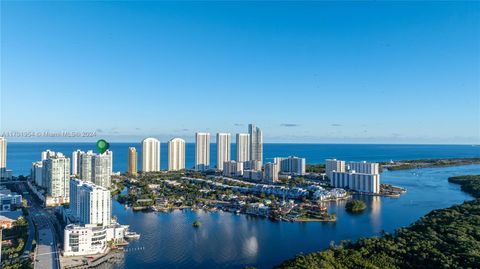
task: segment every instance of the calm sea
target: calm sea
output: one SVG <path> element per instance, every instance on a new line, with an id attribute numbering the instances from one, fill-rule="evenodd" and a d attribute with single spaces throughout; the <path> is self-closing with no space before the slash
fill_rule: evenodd
<path id="1" fill-rule="evenodd" d="M 413 159 L 438 158 L 467 157 L 480 157 L 480 146 L 462 145 L 392 145 L 370 144 L 264 144 L 264 158 L 265 162 L 272 161 L 274 157 L 288 156 L 292 155 L 306 158 L 307 163 L 323 163 L 326 158 L 334 158 L 355 161 L 363 160 L 374 161 L 404 160 Z M 61 152 L 69 156 L 75 149 L 88 150 L 95 150 L 95 143 L 18 143 L 10 142 L 8 145 L 7 167 L 13 170 L 13 175 L 25 175 L 29 174 L 31 163 L 40 159 L 41 152 L 48 149 Z M 128 147 L 136 147 L 139 155 L 139 169 L 141 166 L 141 147 L 140 143 L 111 143 L 111 150 L 113 151 L 114 171 L 118 171 L 125 172 L 127 165 L 127 159 Z M 187 143 L 186 148 L 186 167 L 194 167 L 195 149 L 194 143 Z M 162 169 L 166 169 L 167 165 L 168 152 L 166 143 L 161 143 L 161 165 Z M 210 152 L 211 160 L 211 165 L 216 165 L 216 145 L 212 143 Z M 232 159 L 235 159 L 236 153 L 235 144 L 232 144 L 231 153 Z"/>

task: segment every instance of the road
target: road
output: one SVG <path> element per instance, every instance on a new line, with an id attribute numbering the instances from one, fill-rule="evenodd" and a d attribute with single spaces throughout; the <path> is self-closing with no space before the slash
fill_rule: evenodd
<path id="1" fill-rule="evenodd" d="M 59 257 L 54 227 L 50 219 L 49 213 L 43 208 L 29 195 L 24 195 L 24 198 L 28 201 L 30 206 L 28 208 L 32 220 L 36 226 L 38 235 L 37 246 L 35 254 L 34 269 L 56 269 L 60 268 L 59 263 Z M 28 192 L 29 190 L 25 183 L 18 183 L 16 187 L 23 192 Z"/>

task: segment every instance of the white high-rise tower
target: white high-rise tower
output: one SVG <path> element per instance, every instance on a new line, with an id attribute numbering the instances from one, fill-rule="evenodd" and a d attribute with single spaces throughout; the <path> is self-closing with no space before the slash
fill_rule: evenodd
<path id="1" fill-rule="evenodd" d="M 151 172 L 160 171 L 160 141 L 154 138 L 147 138 L 143 140 L 142 145 L 142 171 L 145 172 Z"/>
<path id="2" fill-rule="evenodd" d="M 57 153 L 54 155 L 49 157 L 43 161 L 43 178 L 44 178 L 47 190 L 46 205 L 49 206 L 53 205 L 57 205 L 69 202 L 69 192 L 70 170 L 70 159 L 66 157 L 61 153 Z"/>
<path id="3" fill-rule="evenodd" d="M 249 124 L 250 144 L 250 160 L 260 161 L 260 163 L 263 163 L 263 135 L 261 129 L 257 127 L 253 124 Z"/>
<path id="4" fill-rule="evenodd" d="M 0 137 L 0 180 L 2 180 L 6 175 L 6 170 L 7 152 L 7 142 L 6 138 L 2 137 Z"/>
<path id="5" fill-rule="evenodd" d="M 224 162 L 230 161 L 231 157 L 231 134 L 229 133 L 217 133 L 216 141 L 217 145 L 217 169 L 223 172 L 223 168 Z"/>
<path id="6" fill-rule="evenodd" d="M 250 160 L 250 135 L 246 133 L 238 133 L 236 136 L 236 161 L 242 163 Z"/>
<path id="7" fill-rule="evenodd" d="M 72 171 L 72 175 L 75 176 L 79 175 L 80 173 L 80 157 L 84 152 L 78 149 L 72 153 L 72 166 L 71 164 Z"/>
<path id="8" fill-rule="evenodd" d="M 112 156 L 111 151 L 107 151 L 102 154 L 94 155 L 92 162 L 92 180 L 96 185 L 101 186 L 105 188 L 109 188 L 111 184 L 112 164 Z"/>
<path id="9" fill-rule="evenodd" d="M 201 171 L 208 170 L 210 165 L 210 134 L 208 133 L 196 133 L 196 140 L 195 165 L 195 169 Z"/>
<path id="10" fill-rule="evenodd" d="M 180 170 L 185 169 L 185 140 L 184 140 L 180 138 L 172 138 L 168 143 L 168 170 L 171 171 L 176 171 Z"/>

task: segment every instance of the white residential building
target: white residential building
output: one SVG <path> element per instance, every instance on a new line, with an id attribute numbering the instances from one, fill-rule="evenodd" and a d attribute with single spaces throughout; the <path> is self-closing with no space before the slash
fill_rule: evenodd
<path id="1" fill-rule="evenodd" d="M 94 224 L 98 226 L 107 226 L 111 224 L 111 192 L 106 188 L 89 182 L 76 179 L 72 179 L 70 182 L 70 207 L 71 211 L 78 220 L 80 224 Z"/>
<path id="2" fill-rule="evenodd" d="M 364 161 L 360 161 L 362 162 L 349 162 L 348 165 L 348 170 L 351 172 L 355 171 L 356 173 L 375 174 L 379 174 L 379 163 L 371 163 Z"/>
<path id="3" fill-rule="evenodd" d="M 234 161 L 228 161 L 224 163 L 224 166 L 223 175 L 227 177 L 231 177 L 229 176 L 235 177 L 242 176 L 243 174 L 243 163 Z"/>
<path id="4" fill-rule="evenodd" d="M 154 138 L 147 138 L 142 141 L 142 171 L 145 172 L 155 172 L 160 171 L 160 141 Z"/>
<path id="5" fill-rule="evenodd" d="M 69 191 L 70 169 L 70 159 L 66 157 L 61 153 L 57 153 L 54 155 L 49 157 L 43 161 L 43 178 L 45 181 L 47 192 L 46 202 L 46 206 L 51 206 L 63 204 L 69 202 Z"/>
<path id="6" fill-rule="evenodd" d="M 88 151 L 80 154 L 78 164 L 79 162 L 79 167 L 77 167 L 77 171 L 79 174 L 79 178 L 85 181 L 88 181 L 93 182 L 93 158 L 95 154 L 94 154 L 92 150 Z"/>
<path id="7" fill-rule="evenodd" d="M 260 171 L 262 170 L 262 163 L 260 161 L 256 160 L 249 160 L 244 162 L 244 169 Z"/>
<path id="8" fill-rule="evenodd" d="M 7 211 L 16 210 L 16 209 L 21 207 L 22 205 L 22 195 L 12 192 L 4 186 L 0 186 L 0 212 L 3 211 Z"/>
<path id="9" fill-rule="evenodd" d="M 102 154 L 95 154 L 90 150 L 79 154 L 78 162 L 79 166 L 77 170 L 79 174 L 78 178 L 82 180 L 92 182 L 100 186 L 104 187 L 109 188 L 111 184 L 112 167 L 113 159 L 113 152 L 109 150 L 106 151 Z"/>
<path id="10" fill-rule="evenodd" d="M 264 171 L 263 180 L 268 183 L 274 183 L 278 181 L 280 169 L 279 166 L 279 164 L 275 163 L 266 163 L 264 166 Z"/>
<path id="11" fill-rule="evenodd" d="M 126 225 L 113 224 L 109 226 L 105 227 L 89 224 L 91 225 L 84 225 L 68 224 L 64 230 L 64 237 L 63 256 L 79 256 L 100 254 L 105 253 L 108 248 L 108 242 L 123 242 L 125 234 L 128 230 L 128 226 Z"/>
<path id="12" fill-rule="evenodd" d="M 293 156 L 290 156 L 286 158 L 280 157 L 274 158 L 274 163 L 279 164 L 280 166 L 280 172 L 285 173 L 287 173 L 293 175 L 305 175 L 306 171 L 306 159 Z"/>
<path id="13" fill-rule="evenodd" d="M 334 171 L 330 180 L 331 185 L 336 188 L 348 188 L 356 191 L 368 193 L 380 193 L 380 174 L 372 174 L 345 172 L 336 172 Z"/>
<path id="14" fill-rule="evenodd" d="M 112 165 L 112 152 L 108 150 L 102 154 L 94 155 L 92 161 L 92 177 L 93 181 L 96 185 L 101 186 L 106 188 L 110 188 L 111 183 Z"/>
<path id="15" fill-rule="evenodd" d="M 42 161 L 38 161 L 33 163 L 32 162 L 31 175 L 31 180 L 33 180 L 37 186 L 44 188 L 46 187 L 46 182 L 44 181 L 43 174 L 43 163 Z"/>
<path id="16" fill-rule="evenodd" d="M 195 161 L 195 169 L 199 171 L 209 170 L 210 166 L 210 134 L 208 133 L 196 133 L 196 140 Z"/>
<path id="17" fill-rule="evenodd" d="M 78 176 L 80 173 L 79 169 L 81 165 L 80 164 L 80 157 L 84 152 L 78 149 L 72 153 L 72 162 L 71 166 L 72 170 L 72 175 L 74 176 Z"/>
<path id="18" fill-rule="evenodd" d="M 172 138 L 168 143 L 168 170 L 171 171 L 176 171 L 180 170 L 185 169 L 185 140 L 184 140 L 180 138 Z"/>
<path id="19" fill-rule="evenodd" d="M 246 133 L 240 133 L 236 134 L 236 161 L 239 162 L 243 162 L 250 161 L 250 134 Z"/>
<path id="20" fill-rule="evenodd" d="M 221 171 L 223 171 L 223 163 L 231 160 L 231 134 L 229 133 L 217 133 L 216 139 L 217 147 L 217 169 Z"/>
<path id="21" fill-rule="evenodd" d="M 263 164 L 263 134 L 260 128 L 257 127 L 253 124 L 249 124 L 250 144 L 250 160 L 255 160 L 259 161 Z"/>
<path id="22" fill-rule="evenodd" d="M 0 137 L 0 181 L 6 178 L 6 167 L 7 161 L 7 142 L 6 138 L 2 137 Z"/>
<path id="23" fill-rule="evenodd" d="M 340 172 L 346 172 L 346 168 L 345 161 L 343 161 L 335 159 L 327 159 L 325 162 L 325 172 L 328 178 L 330 178 L 332 177 L 332 173 L 333 171 Z"/>

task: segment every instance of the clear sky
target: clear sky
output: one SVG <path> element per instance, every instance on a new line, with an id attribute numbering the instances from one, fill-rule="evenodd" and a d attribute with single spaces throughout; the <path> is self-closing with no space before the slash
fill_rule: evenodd
<path id="1" fill-rule="evenodd" d="M 191 141 L 195 131 L 224 132 L 246 132 L 248 123 L 255 123 L 263 129 L 266 142 L 387 143 L 480 143 L 480 2 L 176 2 L 17 2 L 1 1 L 1 132 L 24 131 L 97 131 L 97 135 L 114 140 L 135 141 L 146 136 L 157 136 L 163 141 L 177 135 Z"/>

